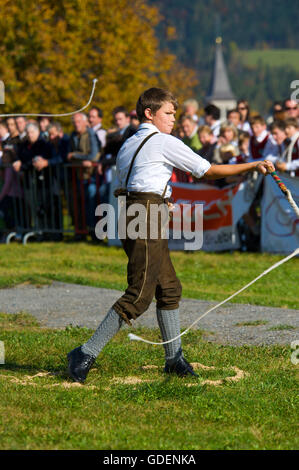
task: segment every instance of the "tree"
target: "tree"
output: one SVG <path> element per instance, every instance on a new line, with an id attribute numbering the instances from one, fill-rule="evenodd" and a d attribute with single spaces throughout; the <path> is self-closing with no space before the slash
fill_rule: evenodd
<path id="1" fill-rule="evenodd" d="M 6 104 L 1 108 L 1 112 L 67 112 L 82 106 L 86 102 L 90 92 L 93 78 L 99 78 L 93 104 L 98 104 L 103 110 L 108 121 L 113 107 L 122 104 L 133 110 L 139 95 L 145 88 L 171 84 L 174 92 L 181 98 L 189 95 L 196 82 L 194 73 L 178 64 L 175 57 L 166 51 L 160 51 L 154 29 L 162 19 L 156 7 L 150 7 L 144 0 L 41 0 L 37 3 L 31 2 L 2 0 L 0 26 L 2 39 L 0 45 L 0 78 L 4 81 L 6 88 Z"/>

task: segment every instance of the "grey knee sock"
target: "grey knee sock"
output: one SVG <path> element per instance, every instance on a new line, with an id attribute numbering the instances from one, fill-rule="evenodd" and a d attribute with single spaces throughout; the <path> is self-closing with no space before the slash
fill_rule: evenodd
<path id="1" fill-rule="evenodd" d="M 111 308 L 91 338 L 85 343 L 81 346 L 81 350 L 86 354 L 92 355 L 93 357 L 97 357 L 100 352 L 109 341 L 120 329 L 123 323 L 123 319 Z"/>
<path id="2" fill-rule="evenodd" d="M 179 335 L 180 333 L 180 328 L 179 309 L 171 310 L 161 310 L 157 308 L 156 313 L 158 322 L 160 329 L 162 335 L 163 341 L 167 341 Z M 181 347 L 181 338 L 179 338 L 167 344 L 163 345 L 165 350 L 165 357 L 167 361 L 175 357 L 178 353 Z"/>

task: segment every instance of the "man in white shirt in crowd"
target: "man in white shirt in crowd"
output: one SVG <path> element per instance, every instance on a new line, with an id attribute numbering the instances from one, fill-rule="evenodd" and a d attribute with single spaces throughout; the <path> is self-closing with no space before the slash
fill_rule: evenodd
<path id="1" fill-rule="evenodd" d="M 101 350 L 118 331 L 125 322 L 129 324 L 147 310 L 155 295 L 157 301 L 156 308 L 157 319 L 164 342 L 171 341 L 164 345 L 166 362 L 164 372 L 176 374 L 180 376 L 197 376 L 183 355 L 180 337 L 172 341 L 176 337 L 180 335 L 179 304 L 182 288 L 171 261 L 168 246 L 168 240 L 162 236 L 162 222 L 158 224 L 158 237 L 151 237 L 152 222 L 151 211 L 160 204 L 165 208 L 172 191 L 168 184 L 174 167 L 191 173 L 197 178 L 216 179 L 257 170 L 263 174 L 274 170 L 273 163 L 266 161 L 258 161 L 236 165 L 213 165 L 195 153 L 179 139 L 171 135 L 174 125 L 177 106 L 177 101 L 169 91 L 158 88 L 151 88 L 143 93 L 138 100 L 136 110 L 141 123 L 136 134 L 124 143 L 117 156 L 117 175 L 120 188 L 118 194 L 126 195 L 126 210 L 137 203 L 145 207 L 144 223 L 146 224 L 145 235 L 136 239 L 127 233 L 132 217 L 126 216 L 126 237 L 122 241 L 128 260 L 127 272 L 128 286 L 125 292 L 110 309 L 92 337 L 85 343 L 68 353 L 68 370 L 71 377 L 78 382 L 84 382 L 89 371 Z"/>
<path id="2" fill-rule="evenodd" d="M 276 161 L 276 166 L 279 171 L 289 172 L 291 176 L 299 177 L 299 125 L 295 118 L 290 118 L 285 121 L 285 131 L 287 138 L 287 144 L 282 156 L 281 161 Z"/>
<path id="3" fill-rule="evenodd" d="M 215 141 L 218 139 L 220 132 L 221 123 L 220 118 L 220 109 L 216 106 L 212 104 L 208 104 L 204 109 L 205 115 L 205 121 L 208 126 L 212 129 L 214 137 L 215 137 Z"/>
<path id="4" fill-rule="evenodd" d="M 95 106 L 90 109 L 88 116 L 89 122 L 89 123 L 96 135 L 98 140 L 100 143 L 100 150 L 104 149 L 106 145 L 106 138 L 107 132 L 106 130 L 102 128 L 102 123 L 103 113 L 101 109 Z"/>

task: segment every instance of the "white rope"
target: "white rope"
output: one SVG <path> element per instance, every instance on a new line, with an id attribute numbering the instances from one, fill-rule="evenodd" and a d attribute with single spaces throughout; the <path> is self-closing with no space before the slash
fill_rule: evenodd
<path id="1" fill-rule="evenodd" d="M 78 110 L 72 112 L 59 114 L 39 114 L 41 113 L 35 114 L 28 113 L 4 114 L 0 114 L 0 117 L 13 117 L 26 116 L 26 117 L 30 116 L 49 117 L 49 116 L 54 117 L 65 117 L 73 115 L 81 112 L 89 106 L 92 100 L 96 86 L 97 78 L 93 79 L 93 85 L 90 97 L 88 103 L 84 106 Z"/>
<path id="2" fill-rule="evenodd" d="M 172 339 L 164 342 L 151 342 L 131 333 L 128 335 L 131 340 L 142 341 L 149 344 L 156 345 L 162 345 L 170 343 L 174 341 L 185 334 L 196 324 L 209 313 L 223 305 L 243 291 L 253 284 L 258 280 L 267 274 L 292 258 L 297 255 L 299 255 L 299 247 L 294 252 L 289 255 L 273 265 L 265 271 L 252 281 L 236 292 L 223 301 L 208 310 L 191 324 L 184 332 Z"/>
<path id="3" fill-rule="evenodd" d="M 297 216 L 298 218 L 299 216 L 299 209 L 293 198 L 291 193 L 290 190 L 287 189 L 286 194 L 287 199 L 290 204 L 295 212 Z"/>

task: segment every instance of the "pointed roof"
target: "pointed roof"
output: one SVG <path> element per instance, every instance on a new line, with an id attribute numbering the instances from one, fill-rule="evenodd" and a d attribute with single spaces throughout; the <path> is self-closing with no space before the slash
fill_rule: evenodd
<path id="1" fill-rule="evenodd" d="M 222 47 L 222 38 L 217 36 L 216 41 L 216 45 L 215 56 L 214 69 L 209 92 L 207 99 L 208 101 L 219 100 L 234 100 L 235 97 L 231 89 L 223 56 Z"/>

